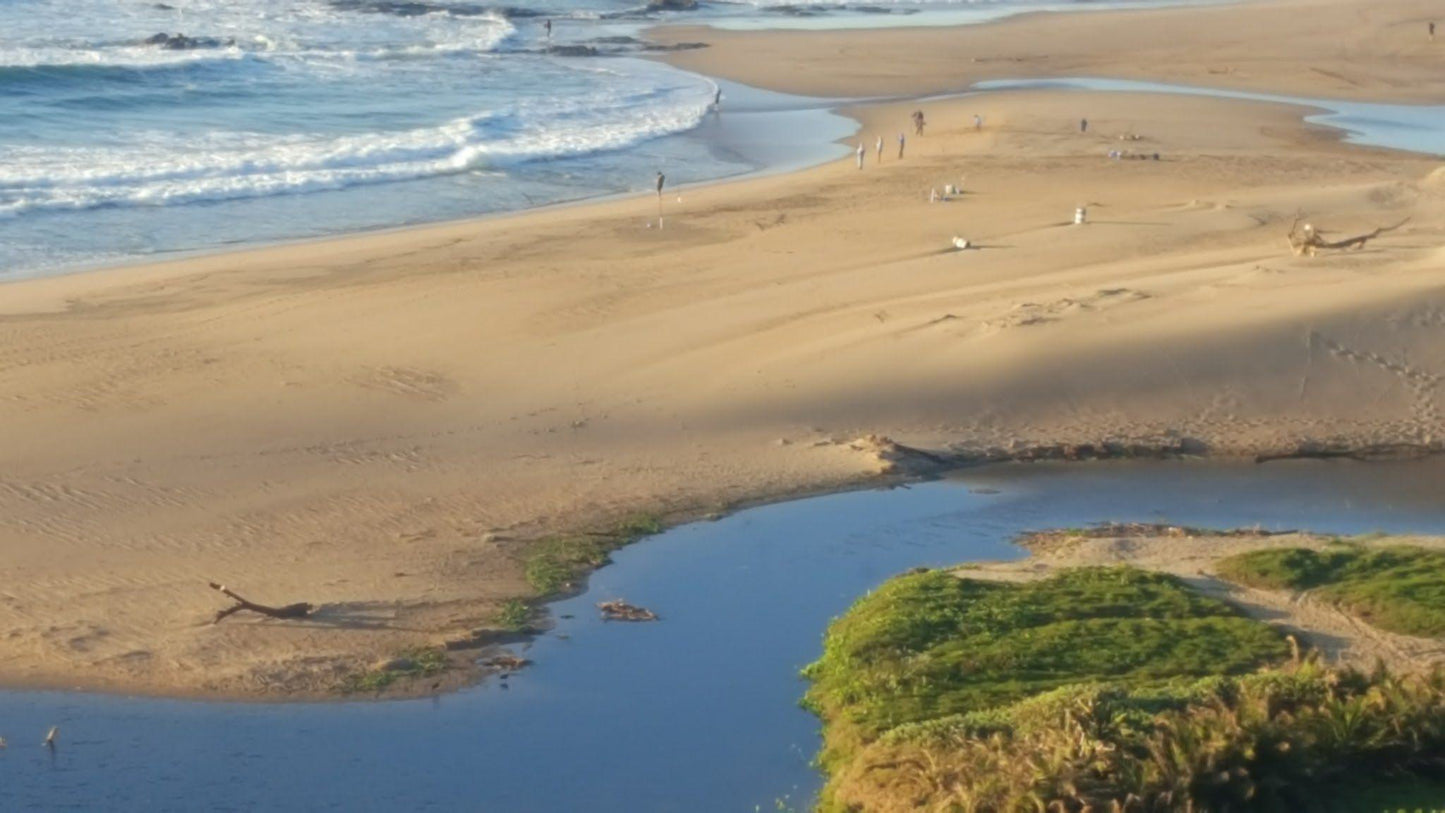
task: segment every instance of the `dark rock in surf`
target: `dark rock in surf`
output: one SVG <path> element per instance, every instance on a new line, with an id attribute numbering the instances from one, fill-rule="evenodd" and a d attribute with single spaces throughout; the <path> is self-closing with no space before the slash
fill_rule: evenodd
<path id="1" fill-rule="evenodd" d="M 388 15 L 402 17 L 416 17 L 434 14 L 445 14 L 455 17 L 471 17 L 498 14 L 508 18 L 541 16 L 546 12 L 512 7 L 492 7 L 459 3 L 430 3 L 417 0 L 330 0 L 329 4 L 332 8 L 342 11 Z"/>
<path id="2" fill-rule="evenodd" d="M 568 57 L 590 57 L 602 54 L 597 48 L 585 45 L 554 45 L 548 47 L 547 52 L 549 55 Z"/>
<path id="3" fill-rule="evenodd" d="M 710 44 L 703 42 L 680 42 L 678 43 L 666 44 L 648 43 L 641 46 L 640 50 L 651 52 L 666 52 L 683 51 L 707 48 Z"/>
<path id="4" fill-rule="evenodd" d="M 191 50 L 195 49 L 229 47 L 235 45 L 235 40 L 210 37 L 190 37 L 181 33 L 172 34 L 161 32 L 143 40 L 143 44 L 156 46 L 168 50 Z"/>

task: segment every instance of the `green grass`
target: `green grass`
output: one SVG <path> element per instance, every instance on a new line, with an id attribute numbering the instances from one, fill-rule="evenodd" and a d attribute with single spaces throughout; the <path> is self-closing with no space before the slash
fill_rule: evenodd
<path id="1" fill-rule="evenodd" d="M 505 602 L 498 612 L 496 620 L 501 628 L 513 632 L 524 632 L 531 629 L 532 608 L 526 603 L 518 599 L 512 599 Z"/>
<path id="2" fill-rule="evenodd" d="M 1330 602 L 1380 628 L 1403 634 L 1431 637 L 1445 636 L 1445 552 L 1410 546 L 1367 547 L 1358 544 L 1338 543 L 1319 551 L 1300 548 L 1263 550 L 1228 557 L 1217 564 L 1221 575 L 1230 580 L 1265 589 L 1311 590 L 1314 596 Z"/>
<path id="3" fill-rule="evenodd" d="M 1135 810 L 1256 811 L 1344 811 L 1412 809 L 1425 804 L 1442 788 L 1440 760 L 1445 751 L 1445 682 L 1439 673 L 1424 678 L 1331 670 L 1310 662 L 1241 676 L 1214 677 L 1159 687 L 1139 688 L 1121 684 L 1072 685 L 1004 707 L 900 727 L 861 748 L 834 776 L 822 805 L 826 810 L 1061 810 L 1107 810 L 1131 796 L 1139 800 Z"/>
<path id="4" fill-rule="evenodd" d="M 940 570 L 898 577 L 863 599 L 827 630 L 823 657 L 804 671 L 813 682 L 805 702 L 826 717 L 844 716 L 865 738 L 905 723 L 997 706 L 1067 684 L 1094 680 L 1161 681 L 1173 678 L 1236 673 L 1288 656 L 1288 645 L 1276 631 L 1244 617 L 1229 605 L 1197 594 L 1173 577 L 1125 568 L 1091 568 L 1068 571 L 1033 583 L 1011 584 L 962 579 Z"/>
<path id="5" fill-rule="evenodd" d="M 531 553 L 525 563 L 524 574 L 527 581 L 538 594 L 544 596 L 560 593 L 574 588 L 583 574 L 606 563 L 612 551 L 662 530 L 661 521 L 656 517 L 641 514 L 628 517 L 609 530 L 603 532 L 543 540 Z"/>
<path id="6" fill-rule="evenodd" d="M 444 650 L 433 648 L 416 648 L 402 651 L 389 660 L 388 666 L 350 675 L 341 685 L 341 691 L 345 693 L 379 692 L 389 687 L 400 679 L 432 676 L 447 670 L 449 663 Z"/>
<path id="7" fill-rule="evenodd" d="M 1328 670 L 1314 661 L 1284 663 L 1289 647 L 1277 632 L 1169 576 L 1125 568 L 1086 568 L 1023 584 L 989 583 L 934 570 L 897 577 L 861 600 L 828 628 L 822 657 L 804 671 L 813 682 L 804 702 L 825 720 L 822 764 L 830 775 L 818 807 L 826 811 L 997 810 L 1104 809 L 1135 794 L 1148 810 L 1324 810 L 1367 775 L 1376 779 L 1367 801 L 1397 807 L 1427 798 L 1445 776 L 1445 675 L 1403 676 Z"/>

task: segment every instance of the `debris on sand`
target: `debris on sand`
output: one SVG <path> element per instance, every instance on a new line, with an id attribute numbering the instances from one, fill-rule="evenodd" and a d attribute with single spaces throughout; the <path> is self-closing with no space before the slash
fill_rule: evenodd
<path id="1" fill-rule="evenodd" d="M 639 606 L 630 604 L 620 599 L 603 602 L 597 604 L 604 620 L 640 622 L 658 620 L 658 616 L 654 612 Z"/>
<path id="2" fill-rule="evenodd" d="M 483 666 L 501 671 L 515 671 L 531 664 L 530 660 L 508 652 L 503 652 L 482 662 Z"/>

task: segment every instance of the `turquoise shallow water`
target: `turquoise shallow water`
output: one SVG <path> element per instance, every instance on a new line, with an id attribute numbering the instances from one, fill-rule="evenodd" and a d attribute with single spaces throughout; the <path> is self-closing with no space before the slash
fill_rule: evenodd
<path id="1" fill-rule="evenodd" d="M 809 763 L 818 745 L 817 722 L 796 705 L 804 689 L 797 670 L 817 656 L 825 624 L 864 592 L 910 567 L 1019 556 L 1008 540 L 1023 530 L 1112 521 L 1168 522 L 1221 527 L 1309 528 L 1327 532 L 1445 532 L 1445 508 L 1439 503 L 1440 462 L 1365 464 L 1304 462 L 1234 467 L 1180 463 L 1003 466 L 908 488 L 842 494 L 761 507 L 722 519 L 680 527 L 619 552 L 615 563 L 593 574 L 587 594 L 553 605 L 559 624 L 526 652 L 536 665 L 510 678 L 435 699 L 398 702 L 273 705 L 167 701 L 46 692 L 0 692 L 0 732 L 11 744 L 0 756 L 0 807 L 6 810 L 188 810 L 725 811 L 773 810 L 779 798 L 801 810 L 821 782 Z M 618 596 L 656 610 L 663 620 L 652 624 L 603 623 L 596 618 L 595 602 Z M 52 754 L 38 745 L 49 725 L 61 725 L 61 747 Z"/>

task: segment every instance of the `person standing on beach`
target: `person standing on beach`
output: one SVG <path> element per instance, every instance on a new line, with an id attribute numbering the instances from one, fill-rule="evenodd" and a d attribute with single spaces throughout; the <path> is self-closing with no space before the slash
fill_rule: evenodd
<path id="1" fill-rule="evenodd" d="M 656 174 L 656 193 L 659 201 L 660 201 L 665 181 L 665 176 L 660 170 Z"/>
<path id="2" fill-rule="evenodd" d="M 881 135 L 877 137 L 875 146 L 877 159 L 878 163 L 881 165 L 884 147 L 884 140 Z"/>
<path id="3" fill-rule="evenodd" d="M 983 120 L 982 116 L 975 113 L 973 117 L 976 131 L 981 131 Z"/>
<path id="4" fill-rule="evenodd" d="M 1088 122 L 1087 118 L 1081 118 L 1080 123 L 1080 133 L 1086 133 L 1088 128 Z"/>
<path id="5" fill-rule="evenodd" d="M 1429 40 L 1433 42 L 1435 38 L 1435 31 L 1436 25 L 1434 21 L 1430 21 L 1428 24 L 1428 28 Z"/>
<path id="6" fill-rule="evenodd" d="M 860 141 L 857 146 L 856 151 L 856 159 L 857 169 L 862 170 L 864 167 L 864 160 L 866 152 L 863 142 Z"/>
<path id="7" fill-rule="evenodd" d="M 912 114 L 912 119 L 915 126 L 915 134 L 918 136 L 922 136 L 924 131 L 925 121 L 924 113 L 919 109 Z"/>
<path id="8" fill-rule="evenodd" d="M 905 134 L 900 132 L 898 136 L 898 159 L 902 161 L 904 154 L 906 139 Z"/>

